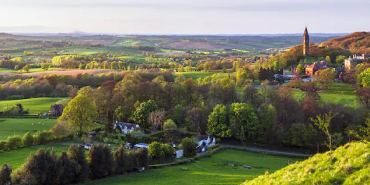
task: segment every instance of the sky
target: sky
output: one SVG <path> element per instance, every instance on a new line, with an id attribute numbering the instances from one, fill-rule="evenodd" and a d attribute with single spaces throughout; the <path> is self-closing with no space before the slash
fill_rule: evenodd
<path id="1" fill-rule="evenodd" d="M 310 33 L 348 33 L 358 31 L 370 31 L 370 25 L 368 21 L 370 17 L 370 0 L 1 0 L 0 11 L 0 32 L 47 33 L 87 32 L 92 33 L 123 34 L 267 34 L 290 33 L 301 33 L 306 25 Z"/>

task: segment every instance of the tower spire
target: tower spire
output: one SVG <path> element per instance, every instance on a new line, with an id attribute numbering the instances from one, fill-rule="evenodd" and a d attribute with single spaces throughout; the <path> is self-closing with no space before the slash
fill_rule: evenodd
<path id="1" fill-rule="evenodd" d="M 304 56 L 308 56 L 309 54 L 309 36 L 307 28 L 307 27 L 306 25 L 303 37 L 303 54 Z"/>

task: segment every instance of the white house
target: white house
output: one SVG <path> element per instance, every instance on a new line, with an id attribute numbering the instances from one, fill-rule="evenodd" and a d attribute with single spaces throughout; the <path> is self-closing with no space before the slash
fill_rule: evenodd
<path id="1" fill-rule="evenodd" d="M 128 123 L 119 122 L 116 121 L 115 125 L 114 123 L 114 128 L 115 130 L 118 126 L 120 128 L 122 133 L 125 134 L 134 132 L 135 129 L 139 129 L 140 127 L 140 126 L 136 124 Z"/>
<path id="2" fill-rule="evenodd" d="M 216 144 L 216 139 L 215 137 L 211 137 L 206 135 L 199 135 L 197 136 L 196 136 L 199 140 L 197 148 L 198 148 L 198 152 L 202 152 L 206 151 L 207 148 L 212 146 Z"/>

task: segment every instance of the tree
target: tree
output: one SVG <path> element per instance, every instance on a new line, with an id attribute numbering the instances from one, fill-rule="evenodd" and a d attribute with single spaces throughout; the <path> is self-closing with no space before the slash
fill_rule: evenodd
<path id="1" fill-rule="evenodd" d="M 196 155 L 197 153 L 196 149 L 197 145 L 195 142 L 194 142 L 189 138 L 184 138 L 181 143 L 181 145 L 183 149 L 183 153 L 185 157 L 191 157 Z"/>
<path id="2" fill-rule="evenodd" d="M 153 129 L 154 131 L 158 129 L 158 127 L 162 127 L 162 126 L 164 122 L 166 111 L 162 110 L 157 110 L 155 111 L 150 113 L 149 118 L 150 122 L 152 123 Z"/>
<path id="3" fill-rule="evenodd" d="M 141 103 L 136 109 L 132 117 L 132 120 L 139 124 L 141 128 L 145 129 L 145 131 L 150 128 L 149 115 L 152 112 L 156 110 L 157 106 L 154 100 L 149 100 L 149 101 Z"/>
<path id="4" fill-rule="evenodd" d="M 316 119 L 312 118 L 311 119 L 312 122 L 317 126 L 318 126 L 320 130 L 322 130 L 327 137 L 327 139 L 329 143 L 325 142 L 325 145 L 330 149 L 330 153 L 332 153 L 332 135 L 330 131 L 330 123 L 332 119 L 333 118 L 338 114 L 333 114 L 333 116 L 331 110 L 329 113 L 325 113 L 325 115 L 324 116 L 318 115 Z"/>
<path id="5" fill-rule="evenodd" d="M 68 135 L 73 133 L 74 132 L 74 128 L 66 121 L 59 121 L 55 126 L 51 128 L 51 132 L 52 131 L 54 136 L 57 137 L 67 136 Z"/>
<path id="6" fill-rule="evenodd" d="M 224 138 L 231 137 L 231 131 L 229 127 L 228 129 L 228 121 L 227 117 L 228 113 L 227 114 L 226 106 L 222 104 L 218 104 L 213 110 L 213 112 L 209 115 L 208 120 L 208 134 L 215 136 Z"/>
<path id="7" fill-rule="evenodd" d="M 83 130 L 86 130 L 93 126 L 93 121 L 95 117 L 96 119 L 97 113 L 97 109 L 95 104 L 88 96 L 84 95 L 77 95 L 76 97 L 69 102 L 67 106 L 64 110 L 62 116 L 58 119 L 63 120 L 68 120 L 69 124 L 74 127 L 78 127 L 81 135 L 82 135 Z"/>
<path id="8" fill-rule="evenodd" d="M 113 174 L 114 170 L 114 159 L 109 147 L 105 145 L 97 144 L 99 145 L 93 145 L 87 154 L 88 158 L 90 171 L 93 178 L 101 178 L 109 176 Z"/>
<path id="9" fill-rule="evenodd" d="M 147 148 L 140 148 L 135 151 L 135 155 L 137 162 L 137 166 L 140 167 L 145 167 L 145 168 L 147 167 L 149 162 L 148 157 L 148 153 L 149 153 Z"/>
<path id="10" fill-rule="evenodd" d="M 191 110 L 187 111 L 186 119 L 187 123 L 187 126 L 188 124 L 190 128 L 189 130 L 193 132 L 201 132 L 203 126 L 202 123 L 203 118 L 202 109 L 197 107 L 193 107 Z"/>
<path id="11" fill-rule="evenodd" d="M 175 123 L 172 119 L 168 119 L 164 124 L 163 126 L 163 130 L 166 131 L 171 130 L 175 130 L 177 129 L 177 125 Z"/>
<path id="12" fill-rule="evenodd" d="M 299 65 L 298 63 L 297 70 L 300 74 L 305 73 L 305 69 L 304 65 L 300 63 Z"/>
<path id="13" fill-rule="evenodd" d="M 347 57 L 343 55 L 340 55 L 336 57 L 336 61 L 337 65 L 343 65 L 344 61 Z"/>
<path id="14" fill-rule="evenodd" d="M 0 185 L 6 185 L 10 184 L 11 180 L 12 167 L 5 164 L 0 168 Z"/>
<path id="15" fill-rule="evenodd" d="M 157 142 L 151 142 L 153 143 L 149 144 L 149 155 L 154 158 L 159 158 L 164 156 L 164 151 L 162 147 L 161 143 Z"/>
<path id="16" fill-rule="evenodd" d="M 82 181 L 87 178 L 88 170 L 88 165 L 85 154 L 85 150 L 83 146 L 81 145 L 76 145 L 74 144 L 69 147 L 68 152 L 69 159 L 73 162 L 76 171 L 76 175 L 75 178 L 70 182 L 77 182 Z"/>
<path id="17" fill-rule="evenodd" d="M 329 89 L 329 87 L 333 84 L 335 75 L 333 70 L 329 68 L 321 70 L 320 70 L 315 73 L 314 78 L 318 86 L 322 88 L 323 89 Z"/>
<path id="18" fill-rule="evenodd" d="M 115 151 L 113 157 L 114 155 L 114 159 L 116 168 L 115 167 L 116 174 L 122 174 L 127 171 L 128 171 L 127 168 L 128 158 L 125 153 L 127 153 L 126 152 L 123 146 L 122 146 L 118 148 L 119 149 Z"/>
<path id="19" fill-rule="evenodd" d="M 276 71 L 280 70 L 280 62 L 276 61 L 274 61 L 273 66 L 274 70 Z"/>
<path id="20" fill-rule="evenodd" d="M 267 141 L 267 137 L 271 129 L 272 125 L 274 125 L 276 122 L 277 116 L 277 112 L 274 106 L 270 104 L 271 105 L 266 104 L 262 104 L 259 108 L 258 111 L 259 125 L 259 129 L 257 133 L 257 136 L 260 141 L 266 143 Z"/>
<path id="21" fill-rule="evenodd" d="M 64 185 L 64 184 L 68 184 L 73 181 L 76 177 L 76 170 L 77 170 L 74 163 L 68 157 L 67 153 L 63 151 L 60 155 L 56 162 L 57 174 L 57 184 Z"/>
<path id="22" fill-rule="evenodd" d="M 28 63 L 27 65 L 25 65 L 22 69 L 23 72 L 29 73 L 30 70 L 29 69 Z"/>
<path id="23" fill-rule="evenodd" d="M 259 126 L 258 119 L 254 111 L 254 110 L 250 104 L 242 103 L 232 103 L 230 107 L 229 117 L 231 130 L 233 135 L 238 139 L 244 142 L 245 139 L 249 139 L 253 140 L 256 139 L 257 133 L 259 129 Z"/>
<path id="24" fill-rule="evenodd" d="M 327 63 L 331 63 L 331 59 L 330 56 L 326 56 L 325 60 Z"/>
<path id="25" fill-rule="evenodd" d="M 47 70 L 52 66 L 50 64 L 46 63 L 42 63 L 41 65 L 41 69 Z"/>

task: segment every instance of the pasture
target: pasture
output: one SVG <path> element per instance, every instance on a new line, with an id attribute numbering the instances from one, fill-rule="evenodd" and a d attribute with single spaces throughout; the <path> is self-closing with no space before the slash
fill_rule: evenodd
<path id="1" fill-rule="evenodd" d="M 197 71 L 193 71 L 191 72 L 176 72 L 175 75 L 177 76 L 182 75 L 186 78 L 194 78 L 192 79 L 204 78 L 208 76 L 211 76 L 216 73 L 212 72 L 205 72 Z"/>
<path id="2" fill-rule="evenodd" d="M 5 140 L 10 136 L 16 135 L 20 135 L 22 138 L 25 133 L 30 132 L 31 134 L 35 133 L 40 130 L 48 130 L 54 126 L 57 122 L 57 120 L 53 119 L 22 119 L 4 118 L 0 118 L 0 140 Z"/>
<path id="3" fill-rule="evenodd" d="M 297 161 L 301 161 L 301 159 L 268 155 L 228 149 L 219 152 L 212 156 L 203 158 L 198 161 L 188 164 L 158 169 L 147 170 L 142 173 L 134 173 L 112 177 L 95 181 L 86 182 L 84 185 L 93 185 L 97 184 L 114 185 L 129 185 L 149 184 L 153 185 L 170 184 L 185 185 L 190 184 L 194 185 L 199 184 L 240 184 L 246 180 L 250 180 L 260 175 L 264 175 L 267 170 L 270 173 L 274 172 L 286 166 L 290 163 L 294 163 Z M 241 167 L 244 165 L 252 166 L 252 169 L 245 169 Z M 233 164 L 236 166 L 229 166 L 229 164 Z"/>
<path id="4" fill-rule="evenodd" d="M 30 98 L 32 99 L 13 100 L 6 100 L 0 101 L 0 110 L 2 110 L 8 106 L 9 107 L 16 105 L 18 103 L 22 104 L 24 110 L 28 110 L 30 114 L 41 113 L 45 113 L 49 111 L 50 110 L 50 106 L 56 103 L 57 101 L 66 99 L 68 98 Z"/>
<path id="5" fill-rule="evenodd" d="M 322 101 L 327 102 L 331 102 L 340 104 L 351 107 L 355 107 L 358 106 L 356 95 L 352 94 L 348 94 L 328 93 L 323 92 L 318 94 L 320 95 Z M 304 92 L 300 91 L 294 91 L 294 98 L 297 99 L 303 99 L 304 97 Z"/>

